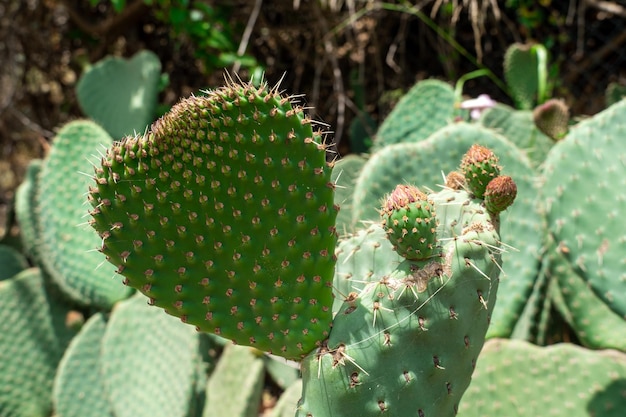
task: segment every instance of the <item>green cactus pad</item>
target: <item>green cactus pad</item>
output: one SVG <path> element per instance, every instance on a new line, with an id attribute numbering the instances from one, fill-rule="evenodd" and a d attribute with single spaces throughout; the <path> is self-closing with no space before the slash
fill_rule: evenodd
<path id="1" fill-rule="evenodd" d="M 498 416 L 534 416 L 575 417 L 599 416 L 606 417 L 622 417 L 626 408 L 626 354 L 615 351 L 592 351 L 567 343 L 539 347 L 523 341 L 494 339 L 486 343 L 479 359 L 471 384 L 460 405 L 458 417 Z"/>
<path id="2" fill-rule="evenodd" d="M 112 411 L 105 390 L 101 370 L 101 343 L 105 333 L 106 325 L 106 319 L 102 313 L 96 313 L 85 324 L 79 333 L 72 341 L 68 347 L 59 365 L 54 384 L 53 395 L 55 412 L 58 416 L 67 417 L 113 417 Z"/>
<path id="3" fill-rule="evenodd" d="M 553 238 L 548 238 L 548 248 L 545 259 L 549 266 L 549 273 L 552 278 L 549 295 L 557 310 L 573 330 L 582 345 L 592 349 L 617 349 L 626 352 L 626 321 L 607 306 L 589 287 L 581 277 L 575 272 L 560 248 L 555 244 Z"/>
<path id="4" fill-rule="evenodd" d="M 484 126 L 494 130 L 508 139 L 517 146 L 520 150 L 526 154 L 534 167 L 539 166 L 545 159 L 555 140 L 553 140 L 538 129 L 533 120 L 533 113 L 529 110 L 517 110 L 509 106 L 500 103 L 495 106 L 484 111 L 481 115 L 479 122 Z"/>
<path id="5" fill-rule="evenodd" d="M 22 254 L 12 247 L 4 244 L 0 244 L 0 281 L 11 278 L 12 277 L 28 267 L 28 263 Z"/>
<path id="6" fill-rule="evenodd" d="M 410 260 L 425 260 L 438 255 L 437 238 L 436 234 L 437 224 L 434 206 L 427 196 L 416 187 L 408 185 L 398 185 L 386 198 L 381 211 L 382 225 L 386 228 L 387 236 L 393 245 L 395 251 L 403 257 Z"/>
<path id="7" fill-rule="evenodd" d="M 373 148 L 377 150 L 389 145 L 397 143 L 418 142 L 427 138 L 436 131 L 452 122 L 454 118 L 455 104 L 454 89 L 448 84 L 438 80 L 431 79 L 418 82 L 403 96 L 391 112 L 385 119 L 377 132 Z"/>
<path id="8" fill-rule="evenodd" d="M 298 379 L 286 389 L 280 397 L 272 411 L 269 417 L 293 417 L 296 411 L 298 402 L 299 401 L 302 389 L 302 380 Z"/>
<path id="9" fill-rule="evenodd" d="M 81 108 L 87 116 L 101 125 L 113 138 L 117 139 L 136 133 L 143 133 L 147 127 L 155 119 L 155 112 L 158 101 L 158 89 L 161 72 L 161 64 L 157 55 L 151 51 L 145 50 L 139 52 L 129 59 L 114 57 L 108 57 L 98 62 L 84 73 L 79 80 L 76 87 L 77 98 Z"/>
<path id="10" fill-rule="evenodd" d="M 29 164 L 27 168 L 25 178 L 16 191 L 15 200 L 15 211 L 20 230 L 20 235 L 25 254 L 37 262 L 39 258 L 38 252 L 41 241 L 40 234 L 36 226 L 37 213 L 35 209 L 37 208 L 36 199 L 38 188 L 38 176 L 43 162 L 39 159 L 34 159 Z"/>
<path id="11" fill-rule="evenodd" d="M 108 309 L 117 301 L 127 297 L 131 290 L 122 286 L 116 277 L 114 268 L 103 262 L 102 256 L 93 249 L 101 244 L 101 240 L 87 224 L 85 197 L 85 190 L 92 181 L 87 173 L 93 170 L 92 158 L 113 141 L 105 131 L 93 122 L 81 120 L 69 123 L 60 130 L 54 140 L 49 154 L 40 171 L 36 211 L 37 225 L 42 242 L 39 255 L 46 271 L 62 291 L 73 300 L 84 305 L 91 305 L 103 309 Z"/>
<path id="12" fill-rule="evenodd" d="M 361 156 L 351 154 L 335 162 L 333 167 L 331 179 L 335 185 L 335 204 L 339 206 L 340 210 L 336 219 L 336 227 L 338 232 L 342 235 L 354 232 L 355 228 L 352 223 L 352 216 L 353 210 L 352 203 L 355 184 L 367 159 Z"/>
<path id="13" fill-rule="evenodd" d="M 535 171 L 522 151 L 505 138 L 484 127 L 463 123 L 458 123 L 442 129 L 425 141 L 417 143 L 390 145 L 373 155 L 365 165 L 355 187 L 353 206 L 354 212 L 353 225 L 369 220 L 376 221 L 379 217 L 378 207 L 382 198 L 398 184 L 409 183 L 418 185 L 422 189 L 438 190 L 444 182 L 445 174 L 458 168 L 459 161 L 472 144 L 477 143 L 493 150 L 503 167 L 503 173 L 512 176 L 517 184 L 518 194 L 515 202 L 511 208 L 500 214 L 501 224 L 500 234 L 504 243 L 512 246 L 503 255 L 504 273 L 501 278 L 499 304 L 494 313 L 489 331 L 490 337 L 507 337 L 511 334 L 531 292 L 538 272 L 545 228 L 539 210 L 542 206 L 538 200 Z"/>
<path id="14" fill-rule="evenodd" d="M 626 216 L 626 143 L 623 138 L 626 134 L 626 100 L 617 104 L 572 128 L 567 137 L 556 144 L 546 160 L 544 172 L 545 181 L 541 188 L 547 204 L 546 217 L 550 232 L 562 254 L 570 263 L 573 269 L 603 302 L 621 318 L 626 318 L 626 271 L 624 267 L 624 254 L 626 250 L 626 224 L 623 220 Z"/>
<path id="15" fill-rule="evenodd" d="M 205 417 L 222 416 L 237 417 L 258 417 L 265 375 L 263 361 L 261 357 L 262 353 L 246 346 L 229 345 L 225 349 L 214 371 L 209 378 L 206 395 L 207 399 L 202 416 Z"/>
<path id="16" fill-rule="evenodd" d="M 346 300 L 334 319 L 332 331 L 326 345 L 302 360 L 303 394 L 296 416 L 324 417 L 398 415 L 453 416 L 463 393 L 469 384 L 476 359 L 481 349 L 494 305 L 500 272 L 498 243 L 499 238 L 489 217 L 481 208 L 479 200 L 471 200 L 466 192 L 460 191 L 434 198 L 437 213 L 445 218 L 461 217 L 458 222 L 443 222 L 447 232 L 440 235 L 456 235 L 456 239 L 448 239 L 443 247 L 443 259 L 417 262 L 405 261 L 387 276 L 360 277 L 371 281 L 360 293 Z"/>
<path id="17" fill-rule="evenodd" d="M 528 44 L 514 43 L 507 48 L 504 58 L 504 76 L 510 91 L 511 96 L 516 103 L 517 107 L 528 110 L 532 108 L 537 98 L 539 79 L 539 63 L 536 52 L 532 50 L 532 45 Z"/>
<path id="18" fill-rule="evenodd" d="M 126 417 L 142 415 L 161 417 L 186 417 L 194 400 L 197 359 L 199 354 L 198 345 L 198 335 L 190 326 L 184 326 L 176 319 L 167 315 L 161 310 L 147 306 L 147 300 L 142 294 L 137 294 L 129 299 L 117 304 L 112 313 L 102 343 L 101 369 L 103 382 L 115 417 Z"/>
<path id="19" fill-rule="evenodd" d="M 501 168 L 498 164 L 498 159 L 491 149 L 476 144 L 471 146 L 467 152 L 463 157 L 460 168 L 465 177 L 467 188 L 478 198 L 482 199 L 489 183 L 494 179 L 500 175 Z"/>
<path id="20" fill-rule="evenodd" d="M 333 305 L 333 316 L 337 313 L 346 298 L 350 297 L 353 292 L 359 293 L 369 281 L 371 277 L 388 275 L 404 260 L 393 248 L 391 242 L 387 239 L 385 230 L 378 223 L 374 223 L 364 230 L 360 230 L 354 234 L 340 241 L 335 252 L 337 257 L 337 261 L 333 286 L 335 295 Z"/>
<path id="21" fill-rule="evenodd" d="M 44 281 L 38 268 L 30 268 L 8 280 L 0 281 L 0 359 L 0 416 L 11 416 L 48 417 L 52 410 L 52 387 L 57 366 L 69 341 L 75 332 L 66 327 L 66 318 L 70 309 L 50 298 L 44 287 Z"/>
<path id="22" fill-rule="evenodd" d="M 110 149 L 96 172 L 96 186 L 91 187 L 92 223 L 103 239 L 102 251 L 126 278 L 127 284 L 142 291 L 152 302 L 200 329 L 289 358 L 300 358 L 313 349 L 326 335 L 331 321 L 332 279 L 335 261 L 333 253 L 337 238 L 334 225 L 337 209 L 333 202 L 334 186 L 331 181 L 331 168 L 325 161 L 325 147 L 300 108 L 268 86 L 231 84 L 182 101 L 154 125 L 144 137 L 128 138 Z"/>

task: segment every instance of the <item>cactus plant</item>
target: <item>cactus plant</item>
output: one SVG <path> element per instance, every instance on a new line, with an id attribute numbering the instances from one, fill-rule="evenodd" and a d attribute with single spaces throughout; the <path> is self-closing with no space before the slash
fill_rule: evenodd
<path id="1" fill-rule="evenodd" d="M 198 328 L 290 359 L 303 360 L 304 392 L 298 415 L 346 414 L 342 399 L 347 395 L 360 416 L 387 409 L 409 410 L 410 395 L 393 400 L 408 382 L 412 393 L 434 382 L 420 376 L 426 365 L 437 383 L 430 388 L 431 395 L 445 394 L 446 399 L 433 406 L 426 394 L 418 408 L 452 415 L 468 383 L 494 307 L 502 252 L 498 231 L 502 207 L 486 211 L 481 194 L 448 188 L 428 195 L 402 184 L 390 196 L 378 222 L 389 230 L 364 237 L 379 236 L 385 245 L 383 263 L 396 258 L 397 262 L 389 265 L 389 276 L 381 274 L 383 267 L 368 275 L 366 265 L 350 272 L 350 257 L 364 259 L 367 255 L 346 244 L 345 273 L 334 286 L 343 301 L 333 321 L 331 308 L 336 245 L 334 189 L 322 139 L 290 97 L 282 97 L 275 89 L 230 81 L 226 86 L 180 102 L 142 136 L 129 137 L 111 147 L 95 169 L 94 184 L 90 187 L 91 223 L 102 239 L 100 250 L 125 278 L 125 283 L 144 293 L 152 304 Z M 368 370 L 388 381 L 384 398 L 366 398 L 346 390 L 325 401 L 320 396 L 326 386 L 342 386 L 360 368 L 357 391 L 365 393 L 375 377 L 368 378 Z M 389 372 L 392 360 L 412 352 L 409 341 L 420 336 L 431 352 L 404 363 L 406 373 Z M 477 170 L 473 179 L 486 185 L 500 173 Z M 444 367 L 457 359 L 462 363 L 456 371 Z M 315 383 L 318 368 L 326 375 L 321 385 Z M 209 392 L 204 411 L 213 410 L 213 400 Z M 363 286 L 354 292 L 351 283 Z M 447 347 L 448 336 L 456 341 Z"/>
<path id="2" fill-rule="evenodd" d="M 155 116 L 161 72 L 161 64 L 157 55 L 149 50 L 139 52 L 128 60 L 117 57 L 107 57 L 87 69 L 81 76 L 77 84 L 76 95 L 81 108 L 86 116 L 100 124 L 113 138 L 118 139 L 137 132 L 142 133 L 151 122 Z"/>
<path id="3" fill-rule="evenodd" d="M 529 110 L 517 110 L 500 103 L 495 106 L 484 111 L 479 119 L 479 123 L 484 126 L 494 130 L 514 143 L 520 150 L 526 154 L 534 167 L 538 167 L 545 159 L 554 142 L 551 138 L 538 129 L 533 119 L 533 113 Z"/>
<path id="4" fill-rule="evenodd" d="M 96 186 L 91 187 L 92 223 L 102 238 L 101 250 L 126 278 L 126 283 L 147 295 L 153 303 L 201 329 L 289 358 L 300 358 L 312 350 L 325 336 L 331 320 L 333 252 L 336 241 L 335 222 L 337 210 L 333 203 L 333 185 L 330 181 L 331 167 L 326 163 L 325 146 L 299 107 L 264 84 L 259 87 L 231 83 L 224 87 L 183 101 L 154 125 L 145 136 L 128 138 L 110 149 L 95 173 Z"/>
<path id="5" fill-rule="evenodd" d="M 556 144 L 546 160 L 544 171 L 544 180 L 541 188 L 546 201 L 546 219 L 549 239 L 555 242 L 550 246 L 558 252 L 558 257 L 552 257 L 553 268 L 561 268 L 553 274 L 560 277 L 558 283 L 571 312 L 581 307 L 583 300 L 573 300 L 573 288 L 593 292 L 583 298 L 591 306 L 603 303 L 604 307 L 593 307 L 594 315 L 604 310 L 607 314 L 605 319 L 599 319 L 596 331 L 600 331 L 600 323 L 622 321 L 626 315 L 626 283 L 624 271 L 625 229 L 622 219 L 626 214 L 623 191 L 626 177 L 626 147 L 622 139 L 625 131 L 623 120 L 626 113 L 626 101 L 621 101 L 595 116 L 576 125 L 564 139 Z M 590 329 L 581 326 L 587 326 L 584 311 L 576 312 L 575 329 L 588 335 L 582 339 L 588 339 Z M 597 337 L 593 346 L 598 347 L 600 341 Z M 568 264 L 563 267 L 559 266 L 564 262 Z M 614 338 L 606 338 L 609 343 Z M 568 285 L 574 286 L 568 291 Z"/>
<path id="6" fill-rule="evenodd" d="M 373 150 L 379 150 L 389 145 L 396 143 L 417 142 L 425 139 L 435 132 L 453 121 L 455 109 L 454 105 L 455 101 L 454 90 L 449 84 L 441 81 L 429 79 L 417 83 L 403 96 L 391 112 L 385 119 L 376 133 L 376 138 L 373 145 Z"/>
<path id="7" fill-rule="evenodd" d="M 0 408 L 2 416 L 19 416 L 48 417 L 52 409 L 52 387 L 56 369 L 68 343 L 75 332 L 66 326 L 66 319 L 71 310 L 68 306 L 50 297 L 45 288 L 45 283 L 40 270 L 36 268 L 30 268 L 9 279 L 0 282 L 0 361 L 2 368 L 0 375 Z"/>
<path id="8" fill-rule="evenodd" d="M 366 416 L 387 413 L 391 415 L 455 415 L 461 396 L 467 387 L 484 339 L 496 298 L 501 250 L 497 229 L 497 214 L 492 215 L 485 211 L 481 201 L 463 190 L 445 189 L 427 196 L 416 188 L 402 185 L 396 188 L 387 198 L 381 211 L 389 238 L 397 247 L 399 238 L 413 250 L 399 250 L 406 258 L 389 274 L 366 274 L 353 276 L 353 280 L 367 282 L 361 291 L 349 293 L 335 317 L 329 339 L 323 347 L 312 353 L 302 361 L 303 394 L 296 416 Z M 407 233 L 415 224 L 418 233 Z"/>
<path id="9" fill-rule="evenodd" d="M 11 278 L 12 277 L 28 267 L 27 259 L 18 251 L 9 245 L 0 244 L 0 281 Z"/>
<path id="10" fill-rule="evenodd" d="M 192 406 L 195 392 L 194 387 L 198 349 L 198 335 L 192 328 L 180 325 L 176 319 L 168 316 L 161 311 L 148 306 L 146 298 L 139 293 L 132 297 L 117 304 L 112 313 L 101 343 L 101 364 L 100 369 L 105 390 L 115 416 L 135 416 L 142 413 L 147 413 L 152 416 L 186 417 Z M 170 387 L 166 390 L 162 390 L 165 385 Z"/>
<path id="11" fill-rule="evenodd" d="M 55 377 L 53 393 L 54 407 L 57 415 L 65 417 L 76 417 L 88 415 L 96 417 L 113 417 L 113 412 L 106 394 L 101 369 L 101 346 L 106 328 L 107 320 L 103 313 L 96 313 L 85 323 L 80 332 L 71 342 L 64 354 Z"/>
<path id="12" fill-rule="evenodd" d="M 131 289 L 119 285 L 119 280 L 115 279 L 114 268 L 103 263 L 100 254 L 87 248 L 97 246 L 100 240 L 86 224 L 85 217 L 84 189 L 91 180 L 87 174 L 92 167 L 92 162 L 88 159 L 113 143 L 109 135 L 100 127 L 91 121 L 79 120 L 67 124 L 58 133 L 54 140 L 49 154 L 43 163 L 37 182 L 36 201 L 34 209 L 35 223 L 40 244 L 36 251 L 45 270 L 64 293 L 74 301 L 86 305 L 93 305 L 102 309 L 108 309 L 117 301 L 127 297 Z"/>
<path id="13" fill-rule="evenodd" d="M 505 415 L 544 415 L 570 417 L 596 416 L 611 417 L 622 416 L 626 405 L 626 398 L 624 394 L 626 375 L 626 354 L 615 351 L 591 351 L 569 343 L 558 344 L 546 347 L 539 347 L 524 341 L 494 339 L 486 343 L 474 374 L 473 381 L 460 405 L 458 416 L 463 417 Z"/>

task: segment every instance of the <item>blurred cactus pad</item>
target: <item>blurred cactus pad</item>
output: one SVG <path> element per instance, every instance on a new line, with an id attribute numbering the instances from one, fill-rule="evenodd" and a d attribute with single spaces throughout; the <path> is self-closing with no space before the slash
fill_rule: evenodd
<path id="1" fill-rule="evenodd" d="M 302 358 L 325 338 L 331 322 L 332 282 L 335 261 L 334 250 L 336 242 L 335 221 L 338 209 L 334 205 L 334 187 L 321 133 L 314 131 L 312 122 L 291 97 L 284 97 L 274 88 L 229 82 L 226 86 L 181 101 L 143 136 L 129 137 L 111 147 L 95 172 L 95 183 L 90 189 L 89 198 L 93 207 L 91 222 L 102 238 L 101 250 L 126 278 L 126 283 L 144 293 L 152 303 L 200 329 L 292 359 Z"/>

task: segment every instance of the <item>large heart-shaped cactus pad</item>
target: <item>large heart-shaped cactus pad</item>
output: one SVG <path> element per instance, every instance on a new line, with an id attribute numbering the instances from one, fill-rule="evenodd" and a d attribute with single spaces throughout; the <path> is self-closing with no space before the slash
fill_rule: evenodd
<path id="1" fill-rule="evenodd" d="M 202 330 L 216 333 L 235 341 L 290 358 L 302 358 L 326 337 L 331 322 L 332 282 L 335 261 L 334 248 L 336 243 L 335 220 L 338 209 L 333 204 L 334 187 L 330 179 L 331 168 L 326 161 L 326 147 L 301 109 L 273 88 L 230 82 L 225 87 L 183 100 L 140 137 L 129 137 L 109 149 L 96 171 L 95 184 L 90 190 L 92 224 L 103 239 L 102 251 L 126 278 L 126 283 L 147 295 L 152 303 Z"/>

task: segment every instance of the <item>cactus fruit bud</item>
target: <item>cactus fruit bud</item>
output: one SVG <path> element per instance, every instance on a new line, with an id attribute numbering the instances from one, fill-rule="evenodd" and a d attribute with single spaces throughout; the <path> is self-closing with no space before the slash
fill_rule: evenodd
<path id="1" fill-rule="evenodd" d="M 496 214 L 507 209 L 507 208 L 513 204 L 517 194 L 517 186 L 511 177 L 507 176 L 499 176 L 490 181 L 486 188 L 484 195 L 484 200 L 485 206 L 489 212 Z"/>
<path id="2" fill-rule="evenodd" d="M 497 156 L 489 149 L 480 145 L 474 144 L 463 157 L 461 163 L 461 170 L 465 177 L 469 190 L 477 198 L 482 199 L 488 183 L 500 174 L 500 169 Z"/>
<path id="3" fill-rule="evenodd" d="M 414 186 L 406 185 L 398 185 L 394 191 L 386 198 L 381 212 L 382 222 L 387 232 L 387 236 L 399 254 L 409 260 L 426 260 L 436 254 L 437 248 L 436 231 L 437 223 L 433 204 L 424 193 Z"/>
<path id="4" fill-rule="evenodd" d="M 458 171 L 452 171 L 446 176 L 445 185 L 446 187 L 455 190 L 460 190 L 464 188 L 466 183 L 464 175 Z"/>

